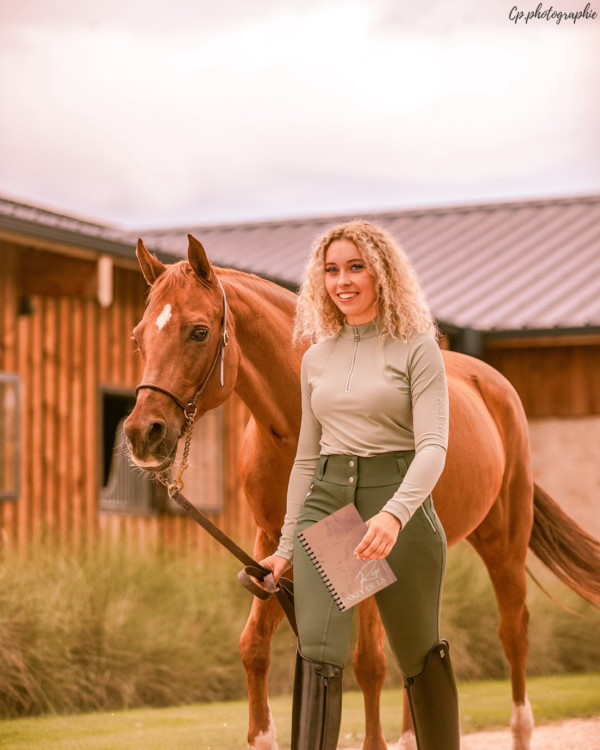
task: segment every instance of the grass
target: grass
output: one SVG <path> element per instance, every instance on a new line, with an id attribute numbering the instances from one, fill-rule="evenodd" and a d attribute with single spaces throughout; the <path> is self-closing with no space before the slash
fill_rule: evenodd
<path id="1" fill-rule="evenodd" d="M 64 717 L 55 716 L 12 720 L 0 723 L 0 745 L 16 750 L 162 750 L 166 747 L 175 750 L 246 750 L 247 702 L 241 701 L 159 709 L 142 709 Z M 600 674 L 536 677 L 529 680 L 528 688 L 537 725 L 553 720 L 600 715 Z M 507 727 L 511 710 L 510 687 L 506 680 L 459 684 L 463 732 Z M 364 735 L 362 696 L 354 691 L 344 695 L 344 709 L 340 741 L 341 748 L 361 746 Z M 395 742 L 400 735 L 402 697 L 400 688 L 383 691 L 381 712 L 384 733 L 388 742 Z M 279 734 L 281 750 L 289 748 L 289 732 L 291 697 L 286 695 L 271 699 L 272 710 Z"/>
<path id="2" fill-rule="evenodd" d="M 99 549 L 82 558 L 47 548 L 28 559 L 5 552 L 0 565 L 0 718 L 99 711 L 109 712 L 142 707 L 163 707 L 209 701 L 235 700 L 245 697 L 245 677 L 237 644 L 251 605 L 251 596 L 239 586 L 235 576 L 240 566 L 234 559 L 221 558 L 212 569 L 198 560 L 144 555 L 120 548 Z M 449 639 L 455 672 L 459 680 L 497 680 L 510 676 L 497 634 L 498 614 L 489 578 L 477 555 L 464 543 L 450 550 L 442 610 L 442 636 Z M 533 585 L 529 584 L 530 634 L 529 676 L 600 671 L 600 613 L 557 582 L 532 560 L 533 571 L 554 596 L 579 613 L 578 617 L 559 608 Z M 273 639 L 269 689 L 272 697 L 291 693 L 296 642 L 287 623 L 283 623 Z M 401 686 L 400 673 L 388 651 L 387 689 Z M 350 658 L 345 677 L 346 689 L 356 689 Z"/>

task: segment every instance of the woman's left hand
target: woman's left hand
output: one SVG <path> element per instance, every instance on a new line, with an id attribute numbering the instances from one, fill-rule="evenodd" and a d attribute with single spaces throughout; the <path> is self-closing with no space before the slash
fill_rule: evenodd
<path id="1" fill-rule="evenodd" d="M 365 535 L 354 551 L 355 556 L 359 559 L 364 560 L 379 560 L 387 557 L 395 543 L 399 532 L 401 528 L 401 522 L 394 516 L 386 511 L 382 511 L 365 522 L 368 528 Z"/>

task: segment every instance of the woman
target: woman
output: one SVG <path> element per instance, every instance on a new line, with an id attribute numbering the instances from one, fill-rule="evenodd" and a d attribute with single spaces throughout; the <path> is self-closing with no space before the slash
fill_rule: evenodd
<path id="1" fill-rule="evenodd" d="M 444 366 L 436 339 L 437 331 L 415 273 L 401 248 L 389 233 L 368 221 L 353 221 L 333 227 L 316 244 L 300 294 L 293 341 L 306 337 L 316 342 L 304 354 L 301 371 L 302 419 L 297 453 L 289 483 L 286 518 L 277 552 L 260 563 L 273 572 L 276 581 L 294 560 L 295 597 L 299 639 L 294 692 L 292 750 L 336 750 L 341 716 L 341 681 L 348 653 L 354 609 L 341 613 L 297 537 L 298 533 L 352 501 L 369 528 L 354 554 L 361 560 L 387 559 L 398 580 L 375 595 L 386 633 L 407 687 L 419 750 L 452 750 L 459 747 L 458 701 L 446 641 L 439 641 L 439 613 L 447 543 L 430 494 L 442 472 L 447 448 L 448 398 Z"/>

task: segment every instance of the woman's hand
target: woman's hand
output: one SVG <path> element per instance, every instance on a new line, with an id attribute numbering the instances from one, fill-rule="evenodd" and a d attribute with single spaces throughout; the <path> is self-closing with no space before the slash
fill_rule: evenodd
<path id="1" fill-rule="evenodd" d="M 278 583 L 279 579 L 285 571 L 292 567 L 290 563 L 286 559 L 276 555 L 272 555 L 258 562 L 260 566 L 269 570 L 273 573 L 273 577 L 276 584 Z M 262 587 L 266 589 L 266 586 L 260 581 L 253 578 L 254 581 Z"/>
<path id="2" fill-rule="evenodd" d="M 359 559 L 364 560 L 379 560 L 385 558 L 389 554 L 397 539 L 398 534 L 401 528 L 401 522 L 394 516 L 386 511 L 382 511 L 365 522 L 368 528 L 365 535 L 354 551 L 355 556 Z"/>

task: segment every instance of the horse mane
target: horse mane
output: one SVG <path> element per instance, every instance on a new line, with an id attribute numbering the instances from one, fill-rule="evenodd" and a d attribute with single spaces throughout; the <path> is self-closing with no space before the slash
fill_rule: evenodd
<path id="1" fill-rule="evenodd" d="M 245 272 L 231 268 L 223 268 L 212 265 L 218 277 L 228 278 L 239 285 L 256 293 L 262 297 L 268 296 L 270 300 L 275 304 L 286 307 L 295 302 L 293 293 L 275 283 L 249 272 Z M 147 297 L 148 302 L 159 293 L 171 291 L 183 285 L 191 278 L 198 280 L 193 271 L 188 261 L 182 260 L 172 264 L 167 265 L 166 269 L 149 289 Z"/>

